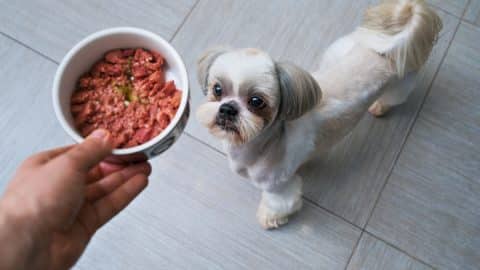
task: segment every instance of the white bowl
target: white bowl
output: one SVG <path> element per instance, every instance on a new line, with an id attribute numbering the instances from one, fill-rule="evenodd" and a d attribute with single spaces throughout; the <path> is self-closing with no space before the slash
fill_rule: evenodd
<path id="1" fill-rule="evenodd" d="M 73 47 L 65 56 L 59 66 L 55 75 L 53 87 L 53 103 L 56 116 L 65 131 L 78 143 L 82 142 L 84 139 L 74 126 L 70 106 L 71 97 L 76 88 L 79 77 L 89 71 L 94 63 L 101 59 L 105 53 L 113 49 L 124 48 L 143 48 L 159 52 L 166 59 L 167 65 L 165 72 L 167 80 L 174 80 L 176 87 L 182 91 L 182 97 L 180 105 L 176 114 L 167 128 L 158 135 L 142 145 L 123 149 L 114 149 L 113 154 L 127 161 L 142 160 L 148 159 L 160 154 L 173 144 L 183 131 L 189 116 L 189 85 L 187 72 L 183 61 L 180 56 L 170 43 L 156 34 L 142 29 L 127 27 L 118 27 L 104 30 L 91 34 Z"/>

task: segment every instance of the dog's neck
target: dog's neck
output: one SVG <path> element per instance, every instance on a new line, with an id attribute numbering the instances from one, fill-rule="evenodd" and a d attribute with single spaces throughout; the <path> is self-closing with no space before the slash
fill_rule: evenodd
<path id="1" fill-rule="evenodd" d="M 226 151 L 230 158 L 239 162 L 243 163 L 247 166 L 251 165 L 259 159 L 264 157 L 271 153 L 281 154 L 284 149 L 284 144 L 281 143 L 285 138 L 285 121 L 277 120 L 260 134 L 248 142 L 240 145 L 225 144 Z"/>

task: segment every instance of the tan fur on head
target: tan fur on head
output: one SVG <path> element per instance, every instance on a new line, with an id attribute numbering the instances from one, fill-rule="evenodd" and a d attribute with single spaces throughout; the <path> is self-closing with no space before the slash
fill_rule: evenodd
<path id="1" fill-rule="evenodd" d="M 229 51 L 230 49 L 226 47 L 216 47 L 208 50 L 202 54 L 199 58 L 197 62 L 197 79 L 199 83 L 202 88 L 203 93 L 206 95 L 207 91 L 206 91 L 209 72 L 210 67 L 216 59 L 216 58 L 225 53 Z"/>
<path id="2" fill-rule="evenodd" d="M 383 54 L 392 61 L 396 68 L 399 77 L 403 77 L 407 72 L 419 70 L 428 58 L 433 46 L 435 43 L 442 28 L 442 24 L 441 20 L 435 12 L 426 4 L 424 0 L 398 0 L 396 1 L 386 1 L 379 5 L 368 9 L 365 15 L 363 24 L 358 31 L 367 36 L 359 39 L 366 45 Z"/>

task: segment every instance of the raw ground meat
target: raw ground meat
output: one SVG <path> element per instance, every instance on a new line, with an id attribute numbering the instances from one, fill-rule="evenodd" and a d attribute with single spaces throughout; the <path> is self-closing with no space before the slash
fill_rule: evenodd
<path id="1" fill-rule="evenodd" d="M 177 89 L 173 81 L 165 82 L 165 74 L 163 69 L 165 62 L 160 54 L 140 48 L 134 49 L 118 49 L 107 52 L 102 60 L 96 63 L 89 72 L 81 77 L 78 82 L 77 89 L 73 94 L 71 100 L 71 110 L 77 130 L 85 137 L 96 129 L 102 128 L 108 130 L 113 136 L 115 148 L 127 148 L 136 146 L 144 143 L 156 136 L 167 127 L 175 115 L 181 100 L 181 91 Z"/>

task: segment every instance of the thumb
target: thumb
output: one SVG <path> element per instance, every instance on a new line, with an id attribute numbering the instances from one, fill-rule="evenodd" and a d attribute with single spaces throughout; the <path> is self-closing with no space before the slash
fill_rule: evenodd
<path id="1" fill-rule="evenodd" d="M 75 146 L 64 154 L 58 157 L 59 161 L 72 167 L 76 170 L 83 172 L 87 172 L 112 153 L 113 145 L 112 139 L 110 134 L 107 130 L 99 129 L 92 133 L 81 143 Z"/>

